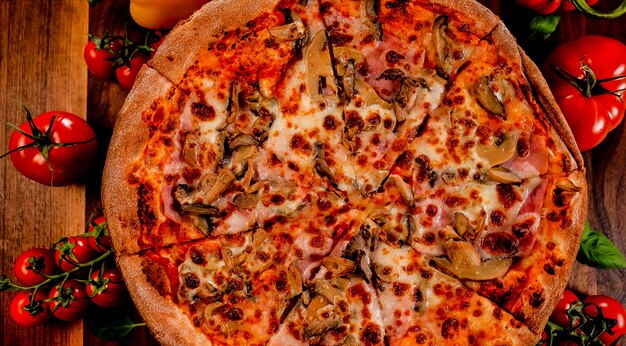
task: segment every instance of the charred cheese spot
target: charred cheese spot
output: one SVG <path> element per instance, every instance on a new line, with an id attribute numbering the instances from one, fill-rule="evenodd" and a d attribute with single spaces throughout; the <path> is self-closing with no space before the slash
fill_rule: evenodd
<path id="1" fill-rule="evenodd" d="M 513 187 L 512 185 L 506 184 L 497 184 L 496 188 L 498 199 L 502 204 L 504 208 L 511 208 L 516 202 L 520 200 L 520 197 Z"/>
<path id="2" fill-rule="evenodd" d="M 216 116 L 215 110 L 213 106 L 202 103 L 194 102 L 196 103 L 192 103 L 191 108 L 191 112 L 194 116 L 203 121 L 208 121 L 213 120 Z"/>
<path id="3" fill-rule="evenodd" d="M 146 278 L 149 284 L 153 286 L 162 296 L 169 295 L 171 292 L 171 286 L 165 268 L 148 258 L 143 258 L 141 263 L 142 267 L 142 271 Z"/>
<path id="4" fill-rule="evenodd" d="M 454 333 L 458 332 L 460 328 L 460 324 L 458 320 L 454 318 L 448 318 L 443 322 L 442 326 L 441 335 L 446 339 L 450 339 L 454 337 Z"/>
<path id="5" fill-rule="evenodd" d="M 507 233 L 501 232 L 495 232 L 490 234 L 489 234 L 483 239 L 481 244 L 484 249 L 491 254 L 496 256 L 507 255 L 513 254 L 517 248 L 519 244 L 518 240 L 513 236 Z"/>

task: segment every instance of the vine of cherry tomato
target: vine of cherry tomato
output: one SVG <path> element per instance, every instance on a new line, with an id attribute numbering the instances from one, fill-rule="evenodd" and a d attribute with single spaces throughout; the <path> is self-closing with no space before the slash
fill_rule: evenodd
<path id="1" fill-rule="evenodd" d="M 602 295 L 591 295 L 581 300 L 571 291 L 566 289 L 549 319 L 538 345 L 615 345 L 626 332 L 626 310 L 620 302 L 608 296 Z"/>
<path id="2" fill-rule="evenodd" d="M 116 79 L 122 88 L 126 90 L 130 90 L 134 84 L 137 75 L 142 66 L 151 58 L 154 52 L 160 44 L 162 37 L 148 33 L 143 40 L 143 42 L 136 42 L 130 38 L 127 29 L 124 36 L 117 36 L 106 34 L 101 37 L 93 35 L 89 35 L 89 40 L 84 49 L 84 56 L 88 69 L 98 78 L 107 80 Z"/>
<path id="3" fill-rule="evenodd" d="M 37 248 L 28 249 L 18 256 L 14 264 L 14 270 L 17 281 L 13 282 L 5 275 L 0 276 L 0 291 L 11 290 L 18 292 L 11 302 L 10 313 L 13 320 L 20 325 L 30 327 L 42 324 L 49 320 L 51 316 L 63 321 L 74 321 L 83 317 L 91 305 L 95 305 L 102 308 L 109 308 L 121 305 L 127 297 L 127 291 L 121 274 L 111 259 L 113 253 L 106 218 L 98 217 L 91 222 L 87 232 L 80 235 L 63 237 L 49 249 Z"/>

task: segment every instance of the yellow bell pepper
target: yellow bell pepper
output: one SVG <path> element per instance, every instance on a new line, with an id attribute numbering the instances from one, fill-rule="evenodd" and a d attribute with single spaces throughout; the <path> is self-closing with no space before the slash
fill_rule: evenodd
<path id="1" fill-rule="evenodd" d="M 130 0 L 130 13 L 135 22 L 143 27 L 150 29 L 168 29 L 173 27 L 180 20 L 188 18 L 192 13 L 211 0 Z"/>

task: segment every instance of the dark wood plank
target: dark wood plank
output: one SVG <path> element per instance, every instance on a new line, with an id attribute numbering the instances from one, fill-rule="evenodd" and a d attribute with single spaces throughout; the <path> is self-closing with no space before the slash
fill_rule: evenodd
<path id="1" fill-rule="evenodd" d="M 102 143 L 108 144 L 119 111 L 124 102 L 127 93 L 114 81 L 103 81 L 89 73 L 87 102 L 89 121 L 94 124 L 99 138 Z M 112 34 L 123 36 L 125 24 L 132 31 L 138 31 L 129 14 L 129 0 L 108 0 L 100 3 L 89 10 L 89 33 L 100 36 L 108 32 Z M 86 183 L 86 212 L 85 217 L 87 222 L 103 214 L 100 196 L 100 185 L 106 152 L 106 146 L 102 145 L 98 157 L 97 168 Z M 134 330 L 128 337 L 118 341 L 103 341 L 89 332 L 84 332 L 84 345 L 154 345 L 158 344 L 145 326 Z M 86 327 L 89 328 L 103 320 L 107 321 L 128 316 L 135 322 L 141 322 L 141 317 L 129 299 L 122 308 L 106 311 L 100 310 L 88 316 L 85 320 Z"/>
<path id="2" fill-rule="evenodd" d="M 19 125 L 25 118 L 21 105 L 26 105 L 35 113 L 58 109 L 68 111 L 85 118 L 86 112 L 87 73 L 83 68 L 82 46 L 87 30 L 88 7 L 85 1 L 61 0 L 57 1 L 0 1 L 0 20 L 3 24 L 0 28 L 0 124 L 10 121 Z M 0 272 L 5 273 L 13 279 L 13 263 L 19 253 L 31 247 L 46 247 L 64 234 L 74 234 L 84 231 L 84 185 L 52 188 L 32 182 L 18 174 L 8 159 L 0 160 L 0 257 Z M 32 329 L 20 327 L 11 320 L 8 307 L 13 293 L 1 293 L 0 297 L 2 333 L 0 344 L 7 345 L 51 344 L 74 344 L 83 337 L 82 321 L 69 324 L 56 322 Z M 10 132 L 3 124 L 0 128 L 0 152 L 6 151 Z"/>

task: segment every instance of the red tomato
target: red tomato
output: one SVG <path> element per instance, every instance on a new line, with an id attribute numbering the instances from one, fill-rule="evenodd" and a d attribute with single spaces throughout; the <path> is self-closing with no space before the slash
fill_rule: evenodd
<path id="1" fill-rule="evenodd" d="M 93 281 L 87 285 L 86 290 L 88 295 L 93 303 L 101 307 L 106 308 L 115 307 L 121 305 L 124 301 L 127 291 L 120 272 L 115 268 L 109 268 L 104 270 L 101 279 L 99 270 L 94 272 L 91 277 Z"/>
<path id="2" fill-rule="evenodd" d="M 15 275 L 21 283 L 27 286 L 32 286 L 43 282 L 47 279 L 42 273 L 46 275 L 51 275 L 55 274 L 57 268 L 54 259 L 54 251 L 42 248 L 32 248 L 20 254 L 15 262 L 14 269 Z"/>
<path id="3" fill-rule="evenodd" d="M 93 36 L 86 45 L 84 49 L 84 58 L 88 68 L 96 77 L 103 79 L 113 79 L 115 75 L 115 70 L 113 65 L 118 51 L 119 51 L 119 44 L 105 40 Z"/>
<path id="4" fill-rule="evenodd" d="M 561 5 L 562 1 L 560 0 L 551 0 L 550 2 L 543 7 L 538 10 L 539 13 L 543 15 L 547 15 L 552 13 L 558 10 Z"/>
<path id="5" fill-rule="evenodd" d="M 564 0 L 562 3 L 561 8 L 562 10 L 567 11 L 572 11 L 576 9 L 575 7 L 570 0 Z M 587 4 L 591 6 L 595 5 L 599 0 L 586 0 Z"/>
<path id="6" fill-rule="evenodd" d="M 570 309 L 575 302 L 580 301 L 578 297 L 571 291 L 566 288 L 562 296 L 556 306 L 551 315 L 549 319 L 554 323 L 562 327 L 567 328 L 572 327 L 572 323 L 570 318 L 566 313 L 568 309 Z"/>
<path id="7" fill-rule="evenodd" d="M 104 253 L 111 249 L 112 243 L 111 239 L 109 235 L 106 219 L 104 216 L 101 216 L 92 221 L 89 227 L 88 232 L 94 235 L 87 238 L 91 248 L 100 253 Z"/>
<path id="8" fill-rule="evenodd" d="M 557 102 L 566 118 L 581 151 L 589 150 L 599 144 L 607 135 L 611 131 L 621 123 L 626 109 L 621 99 L 624 92 L 619 90 L 626 88 L 626 78 L 620 78 L 610 81 L 601 81 L 605 79 L 623 76 L 626 70 L 626 46 L 617 40 L 602 36 L 586 36 L 576 40 L 559 46 L 551 53 L 543 66 L 543 70 Z M 587 81 L 592 81 L 594 76 L 599 81 L 595 84 L 591 83 L 587 93 Z M 553 66 L 558 68 L 570 77 L 558 75 Z M 581 68 L 582 63 L 590 69 L 586 71 Z M 578 87 L 571 84 L 576 83 Z"/>
<path id="9" fill-rule="evenodd" d="M 583 303 L 585 306 L 583 310 L 588 316 L 595 318 L 599 315 L 599 311 L 601 311 L 604 318 L 614 320 L 615 322 L 610 331 L 608 330 L 601 334 L 598 338 L 606 345 L 613 345 L 622 335 L 626 334 L 626 310 L 620 302 L 608 296 L 600 295 L 593 295 L 584 299 Z"/>
<path id="10" fill-rule="evenodd" d="M 52 288 L 49 295 L 49 299 L 53 299 L 49 303 L 53 316 L 60 320 L 67 321 L 74 321 L 83 317 L 89 306 L 89 301 L 85 289 L 85 285 L 75 280 L 67 280 L 61 288 L 59 285 Z"/>
<path id="11" fill-rule="evenodd" d="M 44 113 L 33 119 L 27 110 L 27 120 L 18 127 L 23 133 L 14 130 L 9 142 L 10 155 L 12 163 L 21 174 L 30 179 L 45 185 L 56 186 L 68 185 L 83 177 L 88 171 L 96 155 L 97 149 L 97 143 L 96 134 L 86 121 L 75 115 L 61 111 L 52 111 Z"/>
<path id="12" fill-rule="evenodd" d="M 516 2 L 522 6 L 523 6 L 532 10 L 537 11 L 543 8 L 548 5 L 551 0 L 516 0 Z"/>
<path id="13" fill-rule="evenodd" d="M 32 291 L 19 291 L 15 297 L 12 300 L 10 304 L 10 314 L 13 321 L 22 326 L 31 327 L 43 324 L 50 318 L 51 314 L 49 304 L 43 301 L 47 298 L 47 292 L 41 289 L 36 292 L 34 304 L 31 304 Z"/>
<path id="14" fill-rule="evenodd" d="M 129 90 L 131 89 L 135 81 L 137 75 L 140 70 L 144 64 L 148 61 L 148 57 L 143 54 L 139 53 L 134 55 L 130 60 L 130 62 L 117 68 L 116 71 L 117 80 L 124 89 Z"/>
<path id="15" fill-rule="evenodd" d="M 55 250 L 55 262 L 59 268 L 66 272 L 75 268 L 79 264 L 83 264 L 91 261 L 98 257 L 99 255 L 89 244 L 87 237 L 71 236 L 62 239 L 54 245 Z"/>

